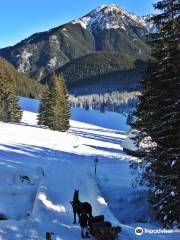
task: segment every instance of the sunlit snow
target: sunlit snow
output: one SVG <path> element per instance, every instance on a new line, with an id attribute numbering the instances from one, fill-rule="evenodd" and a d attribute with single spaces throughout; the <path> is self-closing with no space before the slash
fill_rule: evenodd
<path id="1" fill-rule="evenodd" d="M 111 222 L 114 226 L 121 225 L 122 229 L 120 236 L 120 240 L 174 240 L 178 239 L 178 233 L 166 235 L 164 233 L 151 235 L 145 234 L 140 237 L 135 234 L 134 229 L 139 226 L 151 229 L 162 228 L 153 218 L 152 210 L 147 200 L 147 189 L 144 187 L 132 187 L 132 181 L 136 174 L 131 172 L 129 165 L 129 161 L 136 161 L 136 159 L 127 155 L 122 149 L 122 144 L 127 135 L 129 128 L 126 124 L 126 119 L 123 115 L 116 113 L 101 113 L 93 110 L 87 111 L 80 109 L 72 108 L 71 127 L 68 132 L 62 133 L 56 131 L 52 131 L 45 127 L 37 125 L 37 113 L 39 106 L 39 101 L 25 98 L 20 98 L 20 105 L 24 109 L 23 116 L 21 123 L 17 124 L 0 123 L 0 192 L 1 196 L 0 203 L 0 212 L 7 220 L 0 220 L 0 240 L 26 240 L 45 239 L 46 231 L 55 233 L 51 239 L 62 240 L 81 240 L 79 224 L 73 225 L 73 214 L 72 207 L 70 203 L 73 197 L 74 189 L 79 189 L 79 197 L 82 202 L 88 201 L 92 206 L 94 216 L 103 214 L 106 220 Z M 94 173 L 94 159 L 98 159 L 97 170 L 96 177 Z"/>

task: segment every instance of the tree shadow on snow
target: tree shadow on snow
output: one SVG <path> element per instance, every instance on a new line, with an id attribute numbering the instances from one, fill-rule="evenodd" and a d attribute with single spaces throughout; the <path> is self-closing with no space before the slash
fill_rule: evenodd
<path id="1" fill-rule="evenodd" d="M 52 148 L 50 148 L 38 146 L 22 144 L 16 145 L 0 144 L 0 147 L 2 147 L 2 149 L 0 149 L 0 164 L 7 162 L 9 165 L 9 160 L 12 168 L 13 167 L 14 167 L 24 163 L 27 165 L 39 165 L 43 164 L 45 160 L 51 161 L 55 161 L 70 162 L 71 160 L 76 161 L 84 159 L 84 160 L 88 160 L 92 159 L 93 154 L 91 155 L 66 152 L 62 150 L 56 150 Z"/>
<path id="2" fill-rule="evenodd" d="M 120 153 L 126 155 L 127 155 L 123 150 L 112 148 L 98 146 L 90 145 L 84 145 L 92 148 L 93 148 L 97 150 L 108 152 L 120 154 Z"/>
<path id="3" fill-rule="evenodd" d="M 116 134 L 127 135 L 127 132 L 123 131 L 116 130 L 110 129 L 95 128 L 86 128 L 87 131 L 94 131 L 106 133 L 111 133 Z M 83 130 L 85 128 L 79 127 L 73 127 L 73 129 Z"/>
<path id="4" fill-rule="evenodd" d="M 106 136 L 102 135 L 102 136 L 98 134 L 94 133 L 87 132 L 75 130 L 71 129 L 69 132 L 74 135 L 77 136 L 86 138 L 96 140 L 103 142 L 107 142 L 120 145 L 121 143 L 124 139 L 124 138 L 119 137 L 118 139 L 118 137 Z"/>

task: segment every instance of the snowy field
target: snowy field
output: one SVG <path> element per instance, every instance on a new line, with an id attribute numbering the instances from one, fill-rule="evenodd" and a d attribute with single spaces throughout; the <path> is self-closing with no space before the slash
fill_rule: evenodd
<path id="1" fill-rule="evenodd" d="M 85 111 L 81 109 L 72 109 L 71 129 L 66 133 L 61 133 L 37 126 L 36 121 L 38 106 L 38 101 L 21 98 L 20 104 L 24 110 L 21 124 L 8 124 L 0 122 L 0 217 L 8 219 L 0 221 L 0 240 L 13 240 L 17 239 L 26 240 L 45 239 L 46 230 L 54 233 L 52 239 L 57 240 L 76 240 L 80 239 L 80 229 L 78 225 L 73 225 L 73 215 L 70 201 L 72 200 L 74 189 L 80 189 L 80 201 L 89 201 L 93 207 L 93 215 L 104 214 L 106 220 L 111 221 L 115 225 L 121 225 L 123 229 L 119 239 L 126 240 L 134 240 L 138 239 L 147 240 L 177 240 L 179 236 L 177 233 L 169 234 L 149 234 L 145 233 L 139 237 L 133 232 L 137 226 L 148 229 L 162 229 L 162 227 L 155 223 L 151 209 L 147 201 L 147 192 L 145 188 L 132 188 L 132 180 L 134 176 L 129 168 L 129 160 L 135 160 L 122 151 L 121 143 L 123 142 L 127 135 L 128 128 L 125 117 L 116 113 L 100 113 L 96 111 Z M 96 157 L 98 158 L 97 176 L 94 176 L 94 169 L 93 164 Z"/>

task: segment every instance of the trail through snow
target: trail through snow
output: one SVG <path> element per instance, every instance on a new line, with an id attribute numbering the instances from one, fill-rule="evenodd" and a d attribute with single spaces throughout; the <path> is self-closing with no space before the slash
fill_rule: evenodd
<path id="1" fill-rule="evenodd" d="M 147 240 L 177 240 L 178 234 L 173 234 L 169 235 L 165 234 L 145 234 L 141 236 L 135 235 L 134 228 L 138 226 L 151 229 L 162 228 L 154 221 L 151 209 L 147 202 L 147 190 L 144 188 L 132 188 L 132 177 L 129 167 L 129 161 L 134 159 L 127 155 L 122 150 L 121 143 L 126 137 L 127 127 L 123 116 L 105 113 L 106 115 L 96 113 L 92 111 L 84 112 L 86 120 L 83 122 L 83 110 L 74 109 L 72 115 L 75 120 L 71 120 L 71 129 L 66 133 L 60 133 L 43 127 L 37 126 L 36 122 L 38 102 L 22 98 L 21 105 L 24 109 L 22 122 L 19 124 L 8 124 L 0 122 L 0 185 L 1 189 L 0 212 L 9 218 L 5 221 L 0 221 L 0 240 L 10 240 L 19 239 L 26 240 L 45 239 L 45 231 L 54 232 L 53 239 L 58 240 L 76 240 L 80 239 L 80 229 L 78 225 L 73 225 L 73 217 L 72 208 L 70 202 L 72 200 L 74 189 L 79 189 L 80 193 L 80 200 L 91 202 L 93 209 L 93 215 L 104 214 L 106 220 L 110 221 L 115 225 L 122 225 L 121 240 L 134 240 L 138 239 Z M 104 128 L 110 117 L 119 116 L 120 124 L 112 119 L 113 124 L 112 129 Z M 94 159 L 98 157 L 97 176 L 94 176 Z M 100 126 L 99 118 L 102 116 L 104 125 Z M 91 124 L 87 123 L 88 119 L 87 114 L 91 120 Z M 78 112 L 81 111 L 78 119 Z"/>

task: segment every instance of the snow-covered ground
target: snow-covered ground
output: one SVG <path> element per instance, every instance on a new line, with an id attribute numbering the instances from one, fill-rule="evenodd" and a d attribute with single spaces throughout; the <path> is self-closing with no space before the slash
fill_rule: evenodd
<path id="1" fill-rule="evenodd" d="M 122 150 L 121 143 L 126 137 L 126 132 L 128 128 L 124 117 L 119 114 L 107 113 L 105 114 L 94 111 L 86 111 L 79 109 L 72 109 L 71 129 L 66 133 L 60 133 L 55 131 L 51 131 L 46 128 L 37 126 L 36 121 L 38 106 L 38 101 L 21 98 L 20 104 L 24 110 L 21 124 L 8 124 L 0 122 L 0 190 L 1 194 L 0 203 L 0 214 L 4 215 L 9 219 L 0 221 L 0 240 L 10 240 L 19 239 L 26 240 L 45 239 L 45 231 L 54 232 L 52 239 L 59 240 L 76 240 L 80 239 L 80 230 L 78 225 L 73 225 L 73 215 L 70 203 L 75 188 L 80 190 L 80 201 L 89 201 L 93 207 L 93 215 L 104 214 L 106 219 L 110 221 L 115 225 L 122 225 L 121 240 L 134 240 L 138 239 L 147 240 L 178 240 L 178 234 L 145 234 L 138 236 L 134 233 L 134 229 L 138 226 L 149 229 L 162 229 L 158 224 L 154 222 L 151 209 L 147 202 L 147 193 L 145 188 L 132 188 L 132 182 L 133 176 L 129 168 L 129 160 L 136 160 L 125 154 Z M 94 159 L 98 157 L 97 176 L 94 176 Z"/>

